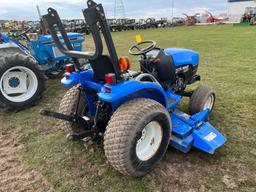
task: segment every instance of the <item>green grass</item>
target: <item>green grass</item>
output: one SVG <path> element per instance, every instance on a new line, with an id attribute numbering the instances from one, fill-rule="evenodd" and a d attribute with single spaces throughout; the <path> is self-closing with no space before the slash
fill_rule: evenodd
<path id="1" fill-rule="evenodd" d="M 24 135 L 18 140 L 24 143 L 25 147 L 21 154 L 24 165 L 39 171 L 53 186 L 56 191 L 141 191 L 156 190 L 163 191 L 167 189 L 171 190 L 185 191 L 192 189 L 196 191 L 200 189 L 215 191 L 256 191 L 256 151 L 255 147 L 256 139 L 256 56 L 255 52 L 256 48 L 256 31 L 254 27 L 236 28 L 229 26 L 211 26 L 207 27 L 183 27 L 115 33 L 113 35 L 119 55 L 128 55 L 128 49 L 135 41 L 135 35 L 140 33 L 144 40 L 149 39 L 155 40 L 160 47 L 183 47 L 199 51 L 201 55 L 201 60 L 198 73 L 202 76 L 202 83 L 209 84 L 215 88 L 217 93 L 217 102 L 210 121 L 228 138 L 228 143 L 213 155 L 209 155 L 193 149 L 190 154 L 183 154 L 173 149 L 168 150 L 166 156 L 149 176 L 142 179 L 134 179 L 122 176 L 111 168 L 105 161 L 104 152 L 100 143 L 86 148 L 82 142 L 72 143 L 65 141 L 65 131 L 56 129 L 57 121 L 39 116 L 38 111 L 42 108 L 58 108 L 59 101 L 66 90 L 61 87 L 58 80 L 48 80 L 45 95 L 38 105 L 30 109 L 17 113 L 8 113 L 3 116 L 5 120 L 1 131 L 7 132 L 14 129 L 21 131 Z M 138 69 L 138 58 L 133 58 L 133 68 Z M 232 185 L 225 181 L 224 176 L 229 176 Z M 187 99 L 183 105 L 187 103 Z"/>

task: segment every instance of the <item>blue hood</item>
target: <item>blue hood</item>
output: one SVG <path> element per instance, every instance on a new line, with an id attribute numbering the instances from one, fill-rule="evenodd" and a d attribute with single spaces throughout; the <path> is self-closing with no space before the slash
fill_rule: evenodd
<path id="1" fill-rule="evenodd" d="M 164 50 L 165 54 L 166 54 L 172 57 L 174 62 L 177 67 L 179 67 L 190 64 L 194 66 L 198 65 L 199 63 L 199 53 L 195 51 L 186 49 L 178 48 L 167 48 Z"/>

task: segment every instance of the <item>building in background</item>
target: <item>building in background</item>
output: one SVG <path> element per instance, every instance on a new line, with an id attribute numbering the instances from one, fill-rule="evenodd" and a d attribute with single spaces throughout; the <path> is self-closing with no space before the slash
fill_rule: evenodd
<path id="1" fill-rule="evenodd" d="M 228 0 L 228 13 L 229 21 L 232 22 L 240 22 L 241 18 L 245 11 L 245 8 L 248 7 L 256 7 L 256 3 L 255 0 Z"/>

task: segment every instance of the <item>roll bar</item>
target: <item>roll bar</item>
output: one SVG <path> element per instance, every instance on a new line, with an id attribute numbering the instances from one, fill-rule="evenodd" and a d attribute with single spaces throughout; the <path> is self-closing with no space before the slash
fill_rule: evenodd
<path id="1" fill-rule="evenodd" d="M 56 10 L 52 8 L 48 8 L 48 14 L 44 15 L 43 17 L 46 24 L 49 30 L 56 45 L 61 52 L 66 55 L 77 58 L 94 59 L 95 59 L 100 55 L 102 54 L 103 48 L 102 42 L 100 36 L 100 34 L 97 29 L 98 28 L 97 24 L 90 25 L 91 29 L 95 31 L 96 32 L 92 34 L 95 43 L 95 47 L 96 49 L 94 54 L 90 54 L 85 52 L 74 51 L 71 43 L 69 39 L 62 23 L 58 14 Z M 57 34 L 57 30 L 59 31 L 64 41 L 64 43 L 66 47 L 62 44 Z"/>
<path id="2" fill-rule="evenodd" d="M 113 66 L 116 75 L 118 80 L 120 77 L 120 71 L 118 63 L 118 58 L 114 44 L 105 15 L 104 10 L 102 4 L 97 4 L 92 0 L 88 0 L 87 3 L 88 8 L 82 10 L 86 23 L 87 23 L 92 34 L 95 45 L 95 50 L 94 54 L 86 52 L 74 51 L 71 43 L 64 28 L 60 18 L 56 10 L 52 8 L 48 8 L 48 14 L 44 15 L 43 19 L 52 36 L 55 43 L 58 49 L 64 54 L 71 57 L 80 58 L 84 58 L 90 60 L 95 60 L 102 56 L 103 50 L 103 45 L 100 30 L 101 30 L 104 37 Z M 59 31 L 64 41 L 65 47 L 61 42 L 57 34 L 57 30 Z"/>

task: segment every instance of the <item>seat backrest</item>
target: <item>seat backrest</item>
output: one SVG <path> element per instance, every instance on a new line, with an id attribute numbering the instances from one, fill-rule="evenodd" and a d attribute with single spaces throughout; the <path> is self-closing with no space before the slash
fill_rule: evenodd
<path id="1" fill-rule="evenodd" d="M 107 55 L 103 55 L 94 60 L 89 60 L 89 61 L 94 72 L 94 73 L 93 77 L 95 82 L 100 83 L 105 83 L 105 75 L 109 73 L 115 73 L 112 62 L 109 56 Z"/>
<path id="2" fill-rule="evenodd" d="M 160 61 L 156 66 L 157 71 L 158 75 L 158 79 L 162 82 L 174 83 L 175 79 L 176 69 L 176 67 L 173 61 L 172 57 L 169 56 L 164 53 L 164 50 L 161 50 L 158 55 L 157 57 Z"/>

